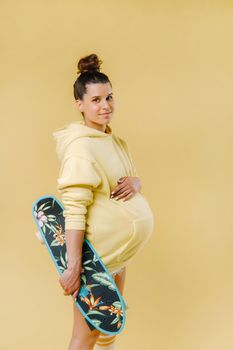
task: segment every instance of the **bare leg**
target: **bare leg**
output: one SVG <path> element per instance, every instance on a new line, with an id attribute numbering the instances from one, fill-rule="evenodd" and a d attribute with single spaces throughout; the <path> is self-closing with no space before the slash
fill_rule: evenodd
<path id="1" fill-rule="evenodd" d="M 118 274 L 114 276 L 114 280 L 119 290 L 121 295 L 123 295 L 124 288 L 126 275 L 126 267 L 124 267 L 121 273 Z"/>
<path id="2" fill-rule="evenodd" d="M 69 346 L 68 350 L 92 350 L 95 343 L 100 333 L 100 331 L 96 329 L 95 329 L 91 331 L 86 322 L 84 317 L 73 301 L 74 320 L 73 325 L 72 337 Z"/>
<path id="3" fill-rule="evenodd" d="M 97 339 L 101 340 L 100 334 L 107 335 L 96 329 L 91 331 L 88 326 L 86 322 L 84 317 L 73 301 L 74 320 L 73 325 L 72 337 L 69 346 L 68 350 L 92 350 L 95 343 L 96 343 Z M 122 296 L 123 293 L 124 285 L 125 281 L 126 269 L 125 267 L 121 273 L 114 276 L 114 280 Z M 115 340 L 116 335 L 110 339 Z M 106 345 L 105 348 L 106 350 Z"/>

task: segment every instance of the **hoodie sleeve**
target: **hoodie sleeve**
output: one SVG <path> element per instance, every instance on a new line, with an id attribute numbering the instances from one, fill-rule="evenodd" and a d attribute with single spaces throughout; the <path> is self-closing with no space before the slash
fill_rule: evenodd
<path id="1" fill-rule="evenodd" d="M 78 156 L 71 156 L 65 160 L 61 167 L 57 183 L 57 189 L 60 194 L 61 192 L 61 200 L 64 207 L 63 214 L 65 218 L 65 230 L 70 229 L 74 229 L 85 230 L 86 222 L 85 215 L 87 212 L 87 208 L 93 201 L 93 192 L 97 186 L 101 183 L 101 179 L 96 170 L 93 162 Z"/>

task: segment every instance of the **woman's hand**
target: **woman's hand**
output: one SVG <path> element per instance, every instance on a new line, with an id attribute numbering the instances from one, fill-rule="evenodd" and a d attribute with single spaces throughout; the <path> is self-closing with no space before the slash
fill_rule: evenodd
<path id="1" fill-rule="evenodd" d="M 59 279 L 59 282 L 62 287 L 64 290 L 64 295 L 68 295 L 72 294 L 73 300 L 75 301 L 78 294 L 81 282 L 80 281 L 80 275 L 82 271 L 82 269 L 81 268 L 73 267 L 68 267 L 62 274 Z"/>
<path id="2" fill-rule="evenodd" d="M 123 198 L 123 202 L 124 201 L 132 197 L 135 193 L 140 191 L 141 190 L 141 186 L 140 179 L 139 177 L 126 176 L 121 178 L 117 181 L 118 185 L 112 190 L 110 198 L 114 198 L 117 200 Z"/>

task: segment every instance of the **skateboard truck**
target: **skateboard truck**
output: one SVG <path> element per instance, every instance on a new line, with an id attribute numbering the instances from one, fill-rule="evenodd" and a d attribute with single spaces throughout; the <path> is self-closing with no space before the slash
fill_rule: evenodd
<path id="1" fill-rule="evenodd" d="M 40 242 L 41 244 L 45 244 L 41 234 L 40 231 L 36 231 L 35 234 L 37 238 Z"/>

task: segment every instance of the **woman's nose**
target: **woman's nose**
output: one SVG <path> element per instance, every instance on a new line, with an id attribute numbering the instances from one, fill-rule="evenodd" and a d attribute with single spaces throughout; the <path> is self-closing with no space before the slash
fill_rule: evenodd
<path id="1" fill-rule="evenodd" d="M 104 100 L 103 101 L 102 107 L 105 108 L 107 108 L 109 111 L 109 105 L 108 101 Z"/>

